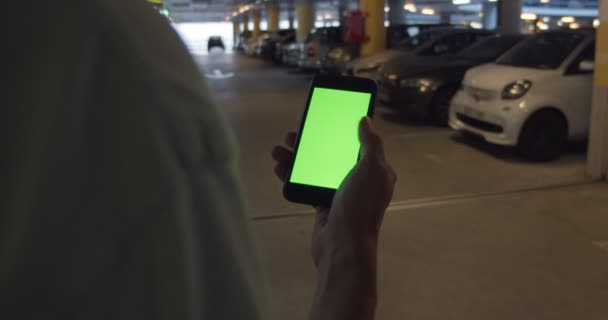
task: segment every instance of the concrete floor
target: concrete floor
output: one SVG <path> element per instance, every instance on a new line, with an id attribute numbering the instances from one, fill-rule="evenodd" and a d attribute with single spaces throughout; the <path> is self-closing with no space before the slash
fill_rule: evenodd
<path id="1" fill-rule="evenodd" d="M 421 123 L 398 120 L 388 109 L 379 108 L 374 124 L 385 139 L 387 153 L 399 177 L 394 200 L 384 224 L 380 256 L 380 302 L 377 319 L 608 319 L 608 249 L 608 185 L 591 183 L 584 176 L 585 146 L 574 146 L 556 162 L 533 164 L 519 160 L 510 150 L 463 138 L 447 129 L 435 128 Z M 285 131 L 297 129 L 303 108 L 310 76 L 299 74 L 288 74 L 286 70 L 249 58 L 227 55 L 196 57 L 201 69 L 208 74 L 235 73 L 233 78 L 208 80 L 219 107 L 223 110 L 236 132 L 241 146 L 242 174 L 280 319 L 305 319 L 314 284 L 314 275 L 308 252 L 308 242 L 312 216 L 309 208 L 288 203 L 280 196 L 281 184 L 274 178 L 269 153 L 273 145 L 281 142 Z"/>

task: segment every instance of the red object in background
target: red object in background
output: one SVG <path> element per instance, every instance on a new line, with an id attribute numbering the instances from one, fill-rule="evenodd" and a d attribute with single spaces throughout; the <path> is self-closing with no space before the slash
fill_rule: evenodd
<path id="1" fill-rule="evenodd" d="M 350 12 L 346 18 L 346 23 L 345 42 L 350 43 L 360 43 L 365 41 L 365 31 L 364 24 L 365 16 L 363 12 L 359 10 L 355 10 Z"/>
<path id="2" fill-rule="evenodd" d="M 307 56 L 310 57 L 314 57 L 316 54 L 316 50 L 314 46 L 310 45 L 307 48 Z"/>

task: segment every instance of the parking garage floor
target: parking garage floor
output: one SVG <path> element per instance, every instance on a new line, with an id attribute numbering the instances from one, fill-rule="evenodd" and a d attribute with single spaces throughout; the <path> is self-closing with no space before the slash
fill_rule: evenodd
<path id="1" fill-rule="evenodd" d="M 395 197 L 384 224 L 380 252 L 380 301 L 377 319 L 607 319 L 608 312 L 608 185 L 593 183 L 585 178 L 585 145 L 574 145 L 557 161 L 539 164 L 522 161 L 508 149 L 490 146 L 480 141 L 465 138 L 449 130 L 398 117 L 388 108 L 378 107 L 374 124 L 385 140 L 387 154 L 398 175 Z M 315 284 L 307 247 L 313 212 L 309 208 L 288 203 L 281 196 L 281 184 L 273 177 L 270 153 L 273 145 L 282 141 L 286 131 L 297 129 L 304 106 L 310 76 L 238 55 L 213 54 L 196 58 L 219 105 L 236 132 L 240 144 L 242 176 L 274 297 L 279 319 L 305 319 Z"/>

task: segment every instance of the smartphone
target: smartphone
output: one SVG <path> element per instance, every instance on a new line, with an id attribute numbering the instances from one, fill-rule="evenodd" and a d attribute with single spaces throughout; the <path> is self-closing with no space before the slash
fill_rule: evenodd
<path id="1" fill-rule="evenodd" d="M 293 202 L 317 206 L 330 207 L 336 191 L 344 179 L 356 164 L 359 159 L 360 149 L 360 144 L 358 136 L 358 126 L 364 116 L 373 117 L 377 87 L 375 82 L 368 79 L 351 77 L 317 76 L 312 81 L 305 109 L 294 150 L 294 160 L 286 178 L 283 192 L 286 199 Z"/>

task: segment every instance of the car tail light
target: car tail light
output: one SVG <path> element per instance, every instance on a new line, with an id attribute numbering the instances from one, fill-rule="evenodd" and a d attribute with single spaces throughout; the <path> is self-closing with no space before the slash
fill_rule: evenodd
<path id="1" fill-rule="evenodd" d="M 315 47 L 311 46 L 310 45 L 307 49 L 307 55 L 310 57 L 314 57 L 316 55 L 316 51 Z"/>

